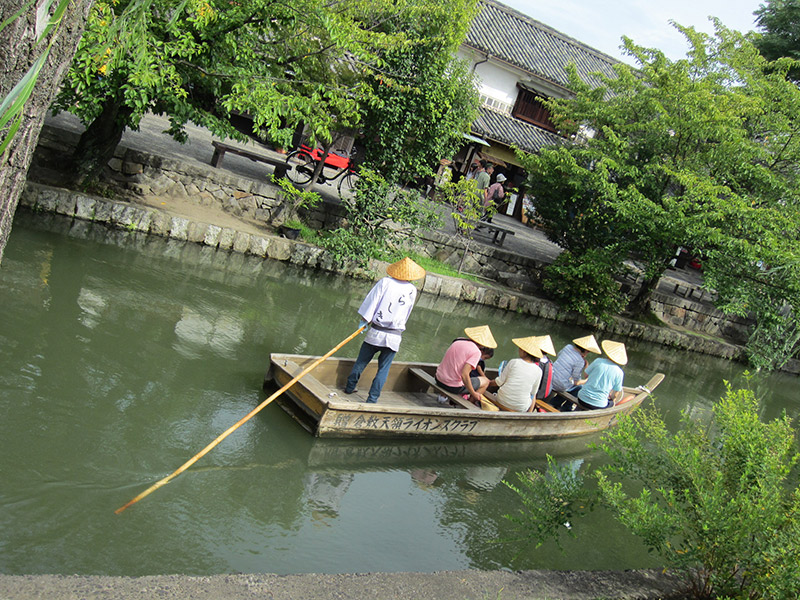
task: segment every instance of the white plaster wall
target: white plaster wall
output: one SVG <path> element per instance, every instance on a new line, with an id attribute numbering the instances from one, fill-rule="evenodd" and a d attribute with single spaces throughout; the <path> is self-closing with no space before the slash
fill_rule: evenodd
<path id="1" fill-rule="evenodd" d="M 499 101 L 513 106 L 516 100 L 518 92 L 516 84 L 524 75 L 522 71 L 516 71 L 505 65 L 491 60 L 484 62 L 485 57 L 461 48 L 458 53 L 459 58 L 468 61 L 473 67 L 478 79 L 480 93 Z"/>

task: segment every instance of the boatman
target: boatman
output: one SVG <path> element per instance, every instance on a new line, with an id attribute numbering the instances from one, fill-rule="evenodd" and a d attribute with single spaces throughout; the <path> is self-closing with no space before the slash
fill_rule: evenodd
<path id="1" fill-rule="evenodd" d="M 369 324 L 369 328 L 355 363 L 349 376 L 344 390 L 347 395 L 356 392 L 356 386 L 364 369 L 374 356 L 378 354 L 378 369 L 370 387 L 367 403 L 377 403 L 383 386 L 387 378 L 392 361 L 399 348 L 401 337 L 416 299 L 417 289 L 411 282 L 425 277 L 425 270 L 409 258 L 405 257 L 387 268 L 387 276 L 379 280 L 369 292 L 359 308 L 358 312 L 362 319 L 360 325 Z"/>

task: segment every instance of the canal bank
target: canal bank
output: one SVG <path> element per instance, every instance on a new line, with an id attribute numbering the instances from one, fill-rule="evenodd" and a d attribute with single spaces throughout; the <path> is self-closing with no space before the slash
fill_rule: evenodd
<path id="1" fill-rule="evenodd" d="M 682 598 L 683 582 L 676 576 L 656 570 L 608 571 L 477 571 L 472 570 L 431 573 L 399 573 L 270 575 L 263 574 L 196 577 L 173 575 L 140 577 L 62 576 L 41 575 L 19 576 L 0 575 L 0 596 L 5 600 L 28 600 L 39 598 L 50 600 L 188 600 L 294 600 L 303 599 L 326 600 L 365 600 L 369 599 L 418 600 L 425 598 L 440 600 L 611 600 L 631 599 L 648 600 Z"/>
<path id="2" fill-rule="evenodd" d="M 147 196 L 140 199 L 109 199 L 30 181 L 20 200 L 20 207 L 41 214 L 57 214 L 87 225 L 97 223 L 143 235 L 155 235 L 178 241 L 285 262 L 310 269 L 316 269 L 367 280 L 384 271 L 386 265 L 374 260 L 366 270 L 352 265 L 338 266 L 324 249 L 295 240 L 286 239 L 248 220 L 219 210 L 213 205 L 205 205 L 171 197 Z M 502 309 L 553 321 L 583 325 L 586 321 L 579 315 L 561 310 L 555 303 L 497 284 L 486 284 L 430 273 L 421 285 L 424 294 Z M 743 355 L 743 347 L 710 335 L 687 330 L 683 327 L 655 326 L 618 316 L 613 321 L 591 327 L 603 335 L 636 339 L 668 347 L 739 361 Z M 792 360 L 784 370 L 800 374 L 800 364 Z M 76 224 L 75 231 L 80 234 L 82 227 Z"/>

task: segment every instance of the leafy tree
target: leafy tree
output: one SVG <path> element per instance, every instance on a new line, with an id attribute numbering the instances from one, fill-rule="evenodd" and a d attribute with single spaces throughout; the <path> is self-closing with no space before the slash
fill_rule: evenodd
<path id="1" fill-rule="evenodd" d="M 223 0 L 99 0 L 68 80 L 69 84 L 59 99 L 58 108 L 76 113 L 88 126 L 76 152 L 76 177 L 89 181 L 101 171 L 126 127 L 136 128 L 147 111 L 170 116 L 169 133 L 179 140 L 184 139 L 183 126 L 190 120 L 220 136 L 243 138 L 228 122 L 232 111 L 251 115 L 256 133 L 287 147 L 298 126 L 307 125 L 313 141 L 328 147 L 335 132 L 354 127 L 361 118 L 361 105 L 371 102 L 372 88 L 365 81 L 385 72 L 387 53 L 413 47 L 415 31 L 408 32 L 395 23 L 406 23 L 409 15 L 439 15 L 442 10 L 438 0 L 336 0 L 326 3 L 298 0 L 289 3 L 262 0 L 234 3 Z"/>
<path id="2" fill-rule="evenodd" d="M 531 175 L 529 184 L 552 240 L 569 250 L 577 263 L 589 262 L 613 275 L 623 272 L 625 259 L 634 258 L 642 268 L 644 282 L 628 306 L 633 313 L 646 312 L 650 294 L 681 244 L 702 257 L 706 285 L 717 291 L 719 308 L 729 313 L 754 315 L 760 325 L 787 322 L 780 311 L 793 315 L 800 304 L 800 264 L 797 260 L 799 213 L 800 91 L 786 76 L 787 62 L 767 63 L 747 37 L 717 24 L 715 37 L 679 27 L 692 46 L 686 59 L 671 61 L 658 50 L 642 48 L 625 38 L 626 52 L 638 61 L 638 69 L 618 63 L 615 78 L 599 76 L 603 84 L 594 89 L 580 80 L 573 68 L 570 76 L 575 98 L 550 102 L 554 117 L 570 140 L 521 159 Z M 761 356 L 764 366 L 778 366 L 789 354 Z M 555 285 L 570 286 L 570 281 L 555 280 Z M 750 345 L 755 357 L 762 350 Z"/>
<path id="3" fill-rule="evenodd" d="M 58 2 L 20 2 L 16 0 L 0 0 L 0 55 L 3 67 L 0 77 L 0 96 L 3 105 L 0 109 L 0 139 L 4 140 L 4 149 L 0 154 L 0 186 L 3 192 L 0 202 L 0 262 L 11 230 L 13 218 L 47 111 L 73 56 L 85 24 L 91 0 L 62 0 Z"/>
<path id="4" fill-rule="evenodd" d="M 523 509 L 511 516 L 535 542 L 567 533 L 579 535 L 580 519 L 595 506 L 603 506 L 664 561 L 664 566 L 682 572 L 691 584 L 694 598 L 766 599 L 799 597 L 800 591 L 800 489 L 797 484 L 798 455 L 795 430 L 786 416 L 767 423 L 759 421 L 759 404 L 751 390 L 732 390 L 729 385 L 726 395 L 714 408 L 711 424 L 699 423 L 685 413 L 680 430 L 672 435 L 655 411 L 643 410 L 621 420 L 617 427 L 604 434 L 598 447 L 608 456 L 608 463 L 587 476 L 597 483 L 596 490 L 586 486 L 584 478 L 550 465 L 546 474 L 532 471 L 520 476 L 520 485 L 513 487 L 523 500 Z M 562 525 L 569 520 L 574 528 L 569 531 Z"/>
<path id="5" fill-rule="evenodd" d="M 438 185 L 437 192 L 438 199 L 452 209 L 451 216 L 455 224 L 456 234 L 464 240 L 465 245 L 458 268 L 457 274 L 461 274 L 464 261 L 468 254 L 476 227 L 485 212 L 490 218 L 495 212 L 495 208 L 492 204 L 487 211 L 483 204 L 483 192 L 477 188 L 476 180 L 463 178 L 454 183 L 449 177 Z"/>
<path id="6" fill-rule="evenodd" d="M 800 0 L 768 0 L 754 12 L 759 29 L 763 30 L 763 35 L 755 41 L 756 46 L 767 59 L 774 60 L 785 57 L 800 61 Z M 795 66 L 789 69 L 789 76 L 796 81 L 800 80 L 800 67 Z"/>
<path id="7" fill-rule="evenodd" d="M 430 230 L 439 225 L 438 213 L 422 200 L 418 192 L 401 188 L 385 180 L 382 175 L 367 168 L 362 168 L 352 194 L 342 198 L 346 213 L 346 226 L 338 228 L 322 241 L 338 262 L 353 261 L 365 267 L 370 258 L 387 259 L 417 231 Z"/>
<path id="8" fill-rule="evenodd" d="M 441 157 L 454 155 L 463 142 L 463 137 L 476 117 L 479 100 L 473 74 L 464 62 L 455 58 L 455 53 L 464 39 L 475 13 L 476 0 L 424 0 L 411 7 L 399 18 L 384 25 L 388 31 L 404 31 L 408 36 L 408 44 L 390 47 L 383 55 L 383 67 L 367 79 L 370 90 L 362 107 L 361 129 L 368 148 L 364 164 L 381 172 L 388 181 L 404 184 L 430 173 Z"/>
<path id="9" fill-rule="evenodd" d="M 227 120 L 232 111 L 251 114 L 257 132 L 287 146 L 297 125 L 305 122 L 315 138 L 330 142 L 333 131 L 354 125 L 359 119 L 358 100 L 364 91 L 363 78 L 381 66 L 380 52 L 391 46 L 404 45 L 407 36 L 402 32 L 390 34 L 380 30 L 383 24 L 401 16 L 408 2 L 383 0 L 336 0 L 324 4 L 310 0 L 229 2 L 225 0 L 99 0 L 57 107 L 75 112 L 88 126 L 76 153 L 78 178 L 91 180 L 105 164 L 125 127 L 135 128 L 148 111 L 169 115 L 172 124 L 168 132 L 181 141 L 185 122 L 192 121 L 223 137 L 238 135 Z"/>

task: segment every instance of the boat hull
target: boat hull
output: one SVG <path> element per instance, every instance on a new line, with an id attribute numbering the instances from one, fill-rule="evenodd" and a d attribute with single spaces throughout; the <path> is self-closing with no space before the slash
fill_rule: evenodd
<path id="1" fill-rule="evenodd" d="M 419 377 L 420 371 L 432 376 L 436 368 L 435 364 L 394 362 L 378 404 L 370 404 L 360 401 L 359 395 L 344 395 L 343 387 L 354 361 L 350 359 L 329 358 L 294 384 L 278 398 L 278 403 L 316 436 L 333 438 L 524 439 L 546 440 L 596 434 L 614 425 L 621 416 L 635 410 L 649 394 L 626 387 L 626 393 L 634 396 L 629 401 L 613 408 L 592 411 L 523 413 L 499 411 L 494 412 L 458 407 L 441 407 L 436 401 L 436 393 L 427 382 Z M 272 354 L 270 372 L 277 386 L 282 387 L 299 374 L 317 358 L 299 355 Z M 373 362 L 362 375 L 362 382 L 370 382 L 376 370 Z"/>

